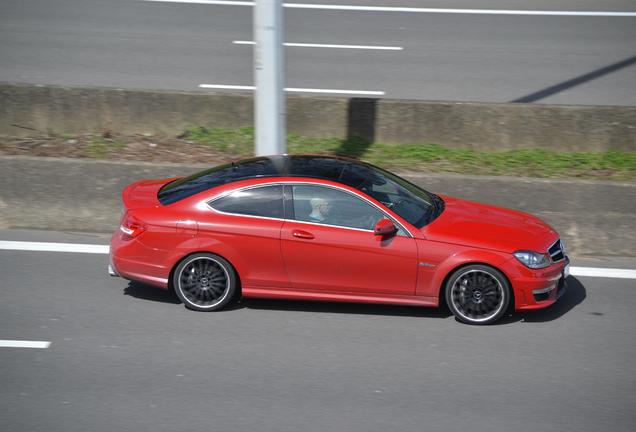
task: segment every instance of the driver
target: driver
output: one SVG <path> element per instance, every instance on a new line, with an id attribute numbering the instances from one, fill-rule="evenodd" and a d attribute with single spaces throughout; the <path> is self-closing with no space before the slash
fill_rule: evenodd
<path id="1" fill-rule="evenodd" d="M 310 202 L 312 209 L 311 213 L 309 215 L 309 220 L 312 222 L 319 222 L 321 223 L 325 221 L 329 215 L 331 211 L 331 205 L 325 198 L 311 198 Z"/>

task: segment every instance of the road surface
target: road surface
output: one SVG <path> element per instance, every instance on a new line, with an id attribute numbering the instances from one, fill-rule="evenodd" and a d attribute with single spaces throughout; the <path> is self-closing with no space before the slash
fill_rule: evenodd
<path id="1" fill-rule="evenodd" d="M 335 4 L 425 8 L 476 9 L 469 13 L 444 13 L 286 8 L 286 42 L 294 44 L 353 45 L 361 48 L 290 46 L 286 48 L 286 86 L 294 88 L 345 91 L 344 96 L 360 95 L 405 99 L 607 105 L 636 105 L 636 3 L 629 1 L 528 0 L 524 1 L 481 0 L 425 1 L 350 1 L 316 1 L 331 8 Z M 0 81 L 70 85 L 90 85 L 125 88 L 219 91 L 199 88 L 202 83 L 217 86 L 252 86 L 252 46 L 244 43 L 252 41 L 252 6 L 163 3 L 134 0 L 3 0 L 0 5 Z M 629 12 L 633 16 L 596 16 L 605 12 Z M 515 10 L 537 11 L 543 15 L 515 15 Z M 575 14 L 562 16 L 544 15 L 557 10 Z M 576 14 L 591 12 L 598 15 L 580 16 Z"/>
<path id="2" fill-rule="evenodd" d="M 0 348 L 0 423 L 6 431 L 136 431 L 381 431 L 463 430 L 480 431 L 633 431 L 636 380 L 634 376 L 636 287 L 634 280 L 597 277 L 570 277 L 570 291 L 551 309 L 514 316 L 495 326 L 476 327 L 459 324 L 445 311 L 412 307 L 249 300 L 226 312 L 198 313 L 186 310 L 170 293 L 106 275 L 107 255 L 97 254 L 0 250 L 0 339 L 49 342 L 48 348 Z M 1 240 L 108 244 L 107 235 L 5 230 L 0 232 Z M 576 266 L 636 268 L 635 259 L 593 258 L 573 260 Z"/>

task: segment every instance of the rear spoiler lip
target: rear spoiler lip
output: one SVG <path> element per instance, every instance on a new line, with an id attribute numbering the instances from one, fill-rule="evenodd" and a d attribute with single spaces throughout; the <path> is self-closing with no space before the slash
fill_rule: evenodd
<path id="1" fill-rule="evenodd" d="M 158 193 L 162 187 L 179 178 L 174 176 L 174 178 L 154 179 L 143 179 L 130 184 L 122 190 L 122 201 L 126 210 L 148 207 L 157 207 L 162 205 L 158 198 Z M 133 195 L 138 194 L 138 196 Z"/>

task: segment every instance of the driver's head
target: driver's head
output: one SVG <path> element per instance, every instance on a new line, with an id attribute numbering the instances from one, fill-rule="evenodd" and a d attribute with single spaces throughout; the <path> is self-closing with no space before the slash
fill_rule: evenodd
<path id="1" fill-rule="evenodd" d="M 331 204 L 326 200 L 322 198 L 313 198 L 309 201 L 312 207 L 312 212 L 317 213 L 318 213 L 324 216 L 328 215 L 331 209 Z"/>

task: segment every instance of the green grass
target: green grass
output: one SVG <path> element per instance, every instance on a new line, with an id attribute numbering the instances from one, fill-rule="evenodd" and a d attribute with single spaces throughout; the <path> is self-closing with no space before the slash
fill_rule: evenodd
<path id="1" fill-rule="evenodd" d="M 324 139 L 303 137 L 295 134 L 288 134 L 288 152 L 292 154 L 307 153 L 330 154 L 353 157 L 386 167 L 433 172 L 445 172 L 469 174 L 550 177 L 604 178 L 619 180 L 636 180 L 636 152 L 560 152 L 542 149 L 528 149 L 493 151 L 449 148 L 432 143 L 392 145 L 374 142 L 370 143 L 360 139 L 345 140 L 333 138 Z M 231 129 L 196 127 L 185 131 L 184 138 L 194 142 L 237 157 L 252 156 L 254 147 L 254 132 L 252 128 Z"/>
<path id="2" fill-rule="evenodd" d="M 186 139 L 201 145 L 209 147 L 219 151 L 237 155 L 248 155 L 253 151 L 254 141 L 254 132 L 253 128 L 226 129 L 227 128 L 208 128 L 201 126 L 188 129 L 182 136 Z"/>
<path id="3" fill-rule="evenodd" d="M 124 143 L 117 140 L 109 139 L 104 138 L 100 136 L 101 137 L 94 137 L 89 140 L 87 145 L 84 151 L 88 157 L 100 159 L 108 158 L 111 153 L 121 149 L 124 147 Z"/>

